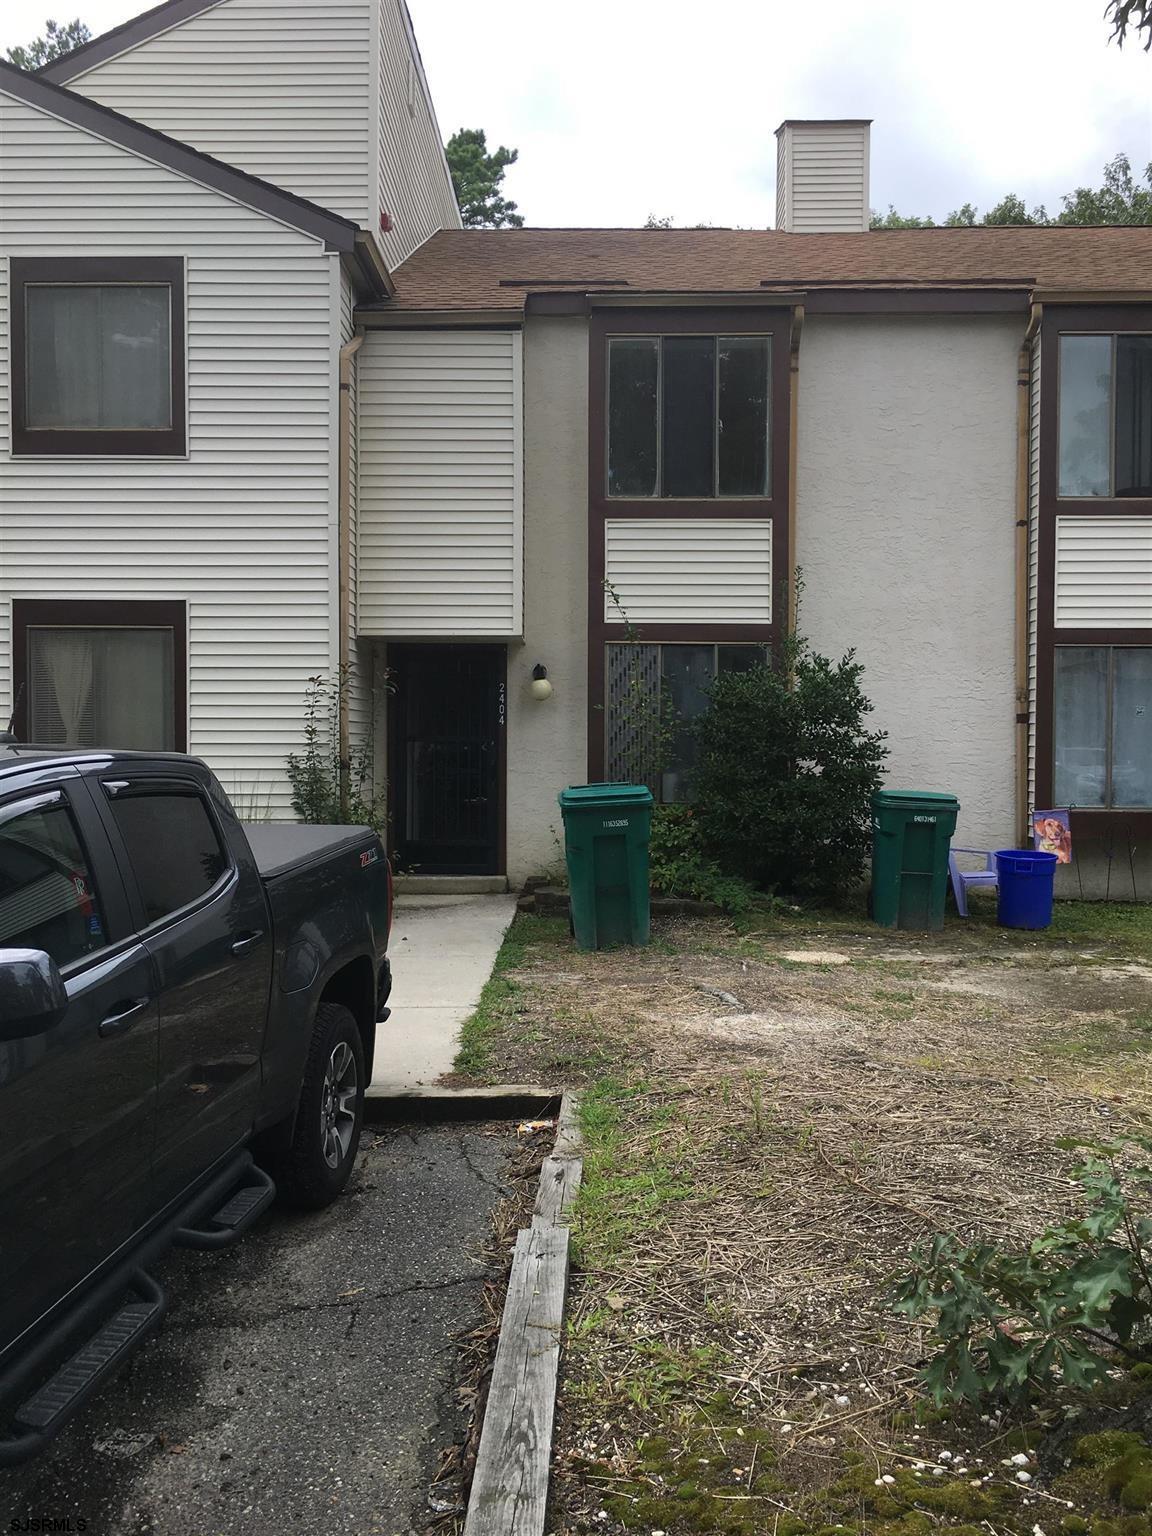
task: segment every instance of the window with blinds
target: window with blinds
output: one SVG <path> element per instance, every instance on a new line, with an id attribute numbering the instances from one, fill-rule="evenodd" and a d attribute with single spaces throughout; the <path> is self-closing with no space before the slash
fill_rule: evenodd
<path id="1" fill-rule="evenodd" d="M 174 632 L 167 628 L 28 626 L 27 643 L 28 734 L 35 744 L 143 750 L 175 750 Z"/>

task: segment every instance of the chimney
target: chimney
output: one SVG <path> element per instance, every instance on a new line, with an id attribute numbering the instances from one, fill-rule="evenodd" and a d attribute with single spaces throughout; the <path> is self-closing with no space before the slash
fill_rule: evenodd
<path id="1" fill-rule="evenodd" d="M 777 230 L 796 233 L 859 232 L 869 229 L 869 151 L 870 119 L 839 120 L 785 120 L 777 130 Z"/>

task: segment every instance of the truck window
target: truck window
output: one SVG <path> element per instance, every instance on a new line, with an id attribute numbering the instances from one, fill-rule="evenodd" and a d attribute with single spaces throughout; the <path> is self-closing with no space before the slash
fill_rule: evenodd
<path id="1" fill-rule="evenodd" d="M 22 813 L 17 806 L 0 808 L 0 947 L 45 950 L 61 969 L 107 944 L 106 931 L 89 863 L 70 813 L 62 799 L 53 805 L 30 807 Z"/>
<path id="2" fill-rule="evenodd" d="M 230 864 L 213 820 L 199 794 L 166 788 L 159 792 L 142 785 L 138 792 L 131 785 L 118 788 L 111 802 L 112 813 L 123 838 L 136 879 L 147 926 L 201 898 L 220 880 Z"/>

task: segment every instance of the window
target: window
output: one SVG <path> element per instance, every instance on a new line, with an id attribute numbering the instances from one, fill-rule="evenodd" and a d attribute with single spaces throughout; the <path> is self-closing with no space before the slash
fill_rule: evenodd
<path id="1" fill-rule="evenodd" d="M 1087 808 L 1152 808 L 1152 647 L 1058 646 L 1055 651 L 1054 750 L 1055 761 L 1054 798 L 1057 804 Z"/>
<path id="2" fill-rule="evenodd" d="M 151 924 L 201 898 L 217 884 L 229 867 L 229 861 L 206 803 L 194 790 L 183 791 L 174 786 L 127 782 L 107 785 L 113 817 L 123 838 L 138 887 L 146 924 Z"/>
<path id="3" fill-rule="evenodd" d="M 70 813 L 58 793 L 37 802 L 0 806 L 0 947 L 45 950 L 61 969 L 106 945 L 104 924 L 91 872 Z"/>
<path id="4" fill-rule="evenodd" d="M 608 494 L 613 497 L 664 498 L 767 497 L 770 493 L 770 387 L 771 337 L 765 336 L 686 335 L 613 337 L 608 341 Z"/>
<path id="5" fill-rule="evenodd" d="M 18 601 L 14 605 L 14 635 L 18 678 L 22 681 L 17 727 L 20 738 L 40 744 L 144 750 L 181 750 L 185 747 L 184 706 L 185 611 L 182 603 L 63 603 Z"/>
<path id="6" fill-rule="evenodd" d="M 691 774 L 698 757 L 693 722 L 708 709 L 709 689 L 718 674 L 769 664 L 766 646 L 755 644 L 610 644 L 607 648 L 607 777 L 609 781 L 647 782 L 663 803 L 690 799 Z"/>
<path id="7" fill-rule="evenodd" d="M 13 449 L 18 454 L 182 455 L 185 450 L 184 401 L 184 266 L 179 258 L 83 258 L 73 259 L 21 258 L 12 260 Z"/>
<path id="8" fill-rule="evenodd" d="M 1127 334 L 1065 335 L 1060 336 L 1058 495 L 1068 497 L 1152 497 L 1152 335 Z"/>

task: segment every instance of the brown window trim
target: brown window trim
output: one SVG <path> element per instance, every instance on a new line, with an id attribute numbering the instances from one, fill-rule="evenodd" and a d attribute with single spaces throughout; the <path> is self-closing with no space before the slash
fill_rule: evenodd
<path id="1" fill-rule="evenodd" d="M 172 630 L 174 682 L 173 695 L 175 751 L 188 751 L 187 606 L 182 600 L 151 601 L 117 600 L 46 600 L 14 599 L 12 605 L 13 681 L 15 700 L 13 714 L 14 731 L 19 742 L 28 740 L 28 629 L 38 627 L 127 628 L 167 628 Z"/>
<path id="2" fill-rule="evenodd" d="M 792 305 L 677 309 L 615 307 L 593 311 L 589 320 L 589 385 L 588 726 L 588 776 L 594 782 L 603 776 L 605 757 L 605 699 L 606 643 L 626 638 L 623 624 L 604 620 L 605 524 L 608 519 L 772 519 L 773 621 L 769 624 L 644 624 L 637 635 L 641 643 L 756 643 L 778 647 L 787 619 L 791 558 L 789 546 L 789 474 Z M 611 497 L 607 496 L 607 341 L 610 336 L 648 334 L 771 335 L 771 496 L 764 497 L 680 499 Z"/>
<path id="3" fill-rule="evenodd" d="M 25 257 L 11 259 L 10 309 L 12 404 L 12 449 L 14 456 L 89 456 L 182 457 L 186 452 L 186 342 L 184 261 L 179 257 L 146 257 L 53 258 Z M 32 428 L 27 423 L 26 315 L 25 290 L 29 284 L 102 284 L 164 284 L 170 288 L 171 427 L 157 430 Z"/>
<path id="4" fill-rule="evenodd" d="M 1059 497 L 1058 492 L 1058 412 L 1059 340 L 1061 333 L 1152 333 L 1152 306 L 1100 307 L 1046 306 L 1040 334 L 1040 443 L 1037 523 L 1037 582 L 1034 810 L 1053 807 L 1054 763 L 1054 654 L 1057 646 L 1152 646 L 1152 628 L 1057 628 L 1055 622 L 1055 548 L 1057 519 L 1062 516 L 1152 517 L 1152 499 L 1128 497 Z M 1085 835 L 1115 826 L 1152 834 L 1152 808 L 1075 808 L 1072 827 Z"/>

